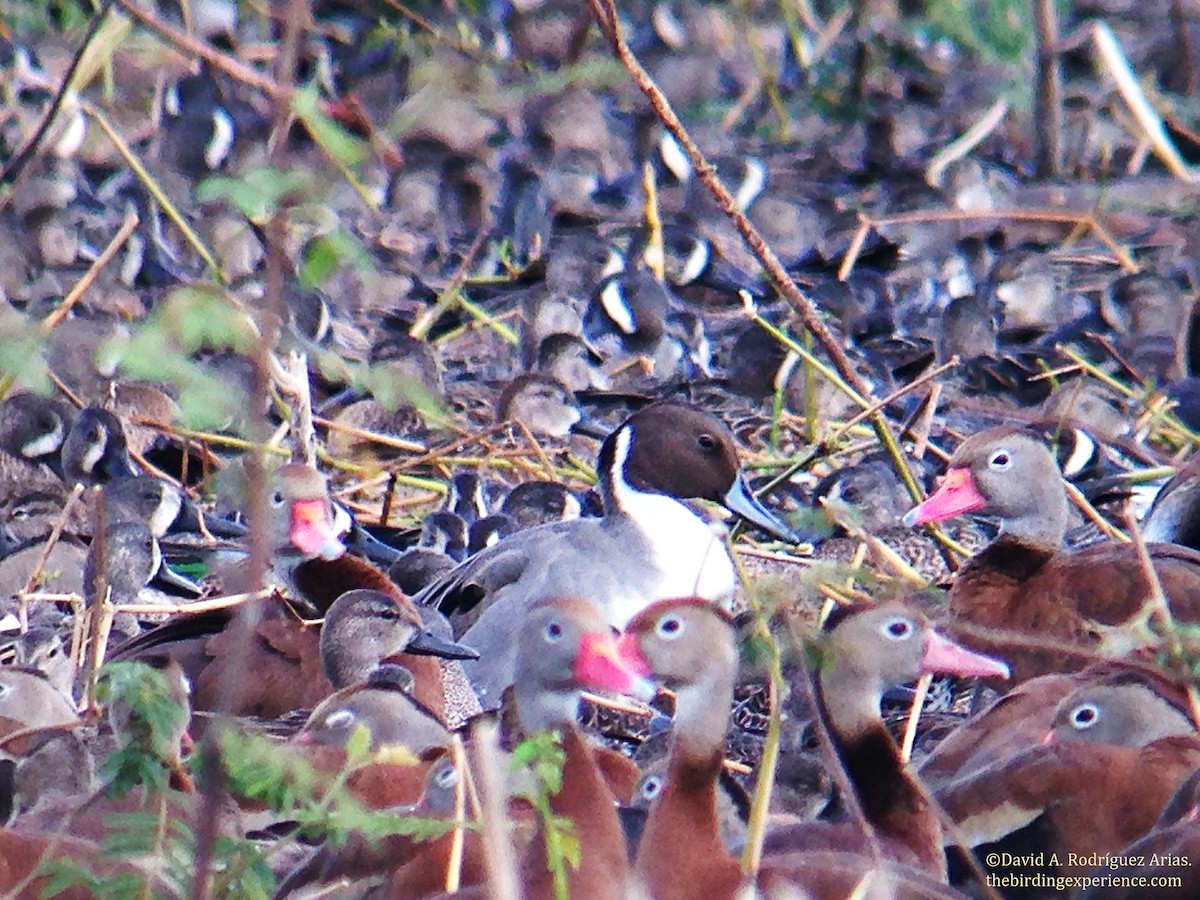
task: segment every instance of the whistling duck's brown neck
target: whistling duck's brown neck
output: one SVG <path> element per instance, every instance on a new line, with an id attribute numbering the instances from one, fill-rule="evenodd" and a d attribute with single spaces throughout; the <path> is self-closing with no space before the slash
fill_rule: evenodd
<path id="1" fill-rule="evenodd" d="M 664 791 L 651 808 L 639 846 L 637 868 L 651 895 L 658 900 L 672 900 L 700 896 L 719 898 L 732 896 L 740 881 L 740 867 L 723 843 L 716 807 L 717 788 L 723 762 L 737 660 L 731 654 L 726 658 L 716 656 L 699 681 L 677 689 L 674 734 Z"/>
<path id="2" fill-rule="evenodd" d="M 1045 485 L 1045 490 L 1040 494 L 1037 506 L 1015 515 L 1001 517 L 1001 538 L 1007 538 L 1033 548 L 1056 551 L 1061 548 L 1067 528 L 1069 508 L 1067 495 L 1060 478 L 1056 473 L 1052 481 Z"/>
<path id="3" fill-rule="evenodd" d="M 857 660 L 847 655 L 839 655 L 832 663 L 822 669 L 818 682 L 823 710 L 835 737 L 841 742 L 849 742 L 882 727 L 881 706 L 884 686 L 878 674 L 868 670 L 865 661 Z"/>
<path id="4" fill-rule="evenodd" d="M 935 872 L 944 875 L 945 865 L 940 826 L 923 791 L 914 780 L 901 758 L 899 749 L 884 725 L 880 712 L 882 686 L 864 679 L 862 671 L 854 672 L 847 660 L 839 659 L 835 665 L 821 675 L 818 687 L 819 705 L 827 723 L 840 760 L 853 787 L 866 819 L 881 837 L 906 846 Z M 843 675 L 835 674 L 840 666 Z"/>
<path id="5" fill-rule="evenodd" d="M 695 682 L 677 689 L 674 722 L 675 736 L 672 751 L 672 758 L 691 759 L 707 764 L 714 752 L 723 758 L 736 670 L 736 658 L 715 658 Z"/>
<path id="6" fill-rule="evenodd" d="M 625 898 L 628 870 L 628 862 L 623 833 L 612 797 L 588 747 L 577 727 L 572 723 L 560 726 L 564 756 L 561 790 L 550 798 L 550 809 L 555 816 L 570 820 L 581 854 L 578 869 L 566 864 L 570 896 L 593 898 Z M 547 852 L 544 829 L 539 829 L 538 835 L 526 852 L 522 866 L 522 875 L 526 898 L 554 897 L 554 879 L 547 863 Z M 524 722 L 528 711 L 522 709 L 521 714 Z"/>

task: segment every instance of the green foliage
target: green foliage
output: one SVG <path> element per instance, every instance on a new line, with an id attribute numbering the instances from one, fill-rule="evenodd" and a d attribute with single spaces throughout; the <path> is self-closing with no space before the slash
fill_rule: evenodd
<path id="1" fill-rule="evenodd" d="M 243 172 L 235 176 L 216 176 L 204 179 L 196 188 L 196 199 L 202 203 L 225 201 L 230 203 L 252 222 L 262 224 L 274 214 L 284 199 L 290 195 L 303 193 L 311 183 L 302 173 L 282 171 L 272 167 L 260 167 Z"/>
<path id="2" fill-rule="evenodd" d="M 366 809 L 346 790 L 346 782 L 356 769 L 373 761 L 376 757 L 369 752 L 370 732 L 362 725 L 350 737 L 347 766 L 329 784 L 301 756 L 283 752 L 277 743 L 263 737 L 229 731 L 221 736 L 221 751 L 229 788 L 235 795 L 262 802 L 285 819 L 296 823 L 299 832 L 307 838 L 325 840 L 335 847 L 343 845 L 353 831 L 373 840 L 392 835 L 408 835 L 420 840 L 432 840 L 455 828 L 454 822 L 399 815 Z"/>
<path id="3" fill-rule="evenodd" d="M 120 797 L 138 784 L 155 791 L 165 790 L 169 784 L 170 765 L 177 754 L 180 735 L 186 727 L 188 711 L 172 697 L 165 676 L 142 662 L 114 662 L 104 667 L 97 689 L 97 697 L 107 708 L 122 745 L 102 763 L 101 772 L 111 793 Z"/>
<path id="4" fill-rule="evenodd" d="M 91 20 L 95 5 L 84 0 L 9 0 L 0 3 L 0 20 L 6 23 L 15 35 L 26 36 L 47 33 L 57 34 L 82 28 Z"/>
<path id="5" fill-rule="evenodd" d="M 367 156 L 367 148 L 362 141 L 352 137 L 337 123 L 321 112 L 319 88 L 314 81 L 294 93 L 293 100 L 293 110 L 298 118 L 305 126 L 316 143 L 333 159 L 345 167 L 358 166 Z"/>
<path id="6" fill-rule="evenodd" d="M 105 704 L 120 745 L 100 766 L 110 793 L 120 796 L 137 787 L 142 791 L 141 809 L 108 813 L 99 850 L 101 859 L 125 862 L 141 859 L 153 860 L 153 873 L 126 869 L 96 873 L 76 859 L 45 859 L 38 871 L 51 879 L 45 895 L 50 897 L 76 886 L 106 898 L 186 897 L 196 870 L 197 837 L 177 807 L 174 794 L 168 790 L 170 769 L 189 713 L 173 697 L 166 678 L 158 670 L 139 662 L 115 662 L 103 668 L 96 695 Z M 274 877 L 261 851 L 249 841 L 223 836 L 215 844 L 210 871 L 214 895 L 242 900 L 263 900 L 274 892 Z"/>
<path id="7" fill-rule="evenodd" d="M 298 273 L 298 281 L 302 286 L 312 288 L 317 287 L 325 283 L 344 262 L 351 262 L 359 272 L 375 272 L 375 267 L 369 255 L 358 241 L 346 229 L 338 228 L 315 239 L 307 246 L 301 266 Z"/>
<path id="8" fill-rule="evenodd" d="M 53 388 L 48 376 L 48 368 L 41 354 L 44 334 L 38 326 L 31 323 L 24 328 L 8 330 L 0 334 L 0 378 L 6 384 L 15 384 L 41 394 L 49 394 Z"/>
<path id="9" fill-rule="evenodd" d="M 105 876 L 94 873 L 81 862 L 67 857 L 43 860 L 39 872 L 50 879 L 43 889 L 41 896 L 47 900 L 74 888 L 81 888 L 98 897 L 104 897 L 110 900 L 133 900 L 147 896 L 147 887 L 144 877 L 135 872 L 127 872 Z"/>
<path id="10" fill-rule="evenodd" d="M 965 50 L 977 54 L 986 61 L 1019 62 L 1027 53 L 1032 40 L 1031 10 L 1028 0 L 931 0 L 925 7 L 925 16 L 921 27 L 935 37 L 949 39 Z"/>
<path id="11" fill-rule="evenodd" d="M 106 362 L 119 364 L 121 371 L 128 376 L 166 383 L 177 391 L 182 423 L 190 427 L 209 430 L 225 428 L 245 410 L 248 400 L 226 381 L 218 378 L 209 366 L 191 358 L 191 354 L 203 350 L 248 353 L 257 339 L 257 331 L 250 319 L 219 292 L 197 287 L 183 287 L 172 292 L 131 337 L 113 337 L 100 351 Z"/>
<path id="12" fill-rule="evenodd" d="M 544 836 L 547 866 L 553 877 L 556 899 L 565 900 L 569 897 L 567 866 L 577 869 L 580 865 L 582 849 L 571 819 L 554 814 L 549 799 L 561 790 L 565 757 L 560 735 L 554 732 L 541 732 L 525 740 L 513 750 L 511 762 L 512 769 L 527 768 L 533 777 L 533 788 L 525 795 L 540 817 Z"/>

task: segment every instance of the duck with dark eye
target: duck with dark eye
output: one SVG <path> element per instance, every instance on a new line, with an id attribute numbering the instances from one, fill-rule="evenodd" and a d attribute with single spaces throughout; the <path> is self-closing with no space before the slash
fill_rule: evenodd
<path id="1" fill-rule="evenodd" d="M 731 621 L 709 605 L 693 600 L 656 603 L 631 621 L 621 645 L 622 657 L 676 691 L 676 721 L 666 785 L 650 812 L 638 850 L 637 870 L 654 898 L 692 897 L 697 884 L 705 897 L 732 897 L 741 881 L 740 867 L 721 842 L 715 810 L 716 779 L 720 771 L 737 658 Z M 918 617 L 897 606 L 847 608 L 835 612 L 825 626 L 832 661 L 819 675 L 818 698 L 840 757 L 868 821 L 881 840 L 889 857 L 944 877 L 941 829 L 932 805 L 905 767 L 879 713 L 884 688 L 935 670 L 962 675 L 1003 677 L 1008 671 L 1003 663 L 970 652 L 939 636 Z M 765 851 L 780 857 L 764 859 L 764 870 L 787 880 L 786 872 L 805 868 L 796 855 L 819 849 L 871 852 L 866 837 L 851 827 L 807 824 L 782 827 L 768 836 Z M 808 883 L 811 872 L 798 885 L 824 891 L 823 882 Z"/>
<path id="2" fill-rule="evenodd" d="M 81 410 L 72 423 L 61 448 L 63 477 L 68 484 L 81 483 L 87 485 L 100 484 L 118 477 L 138 474 L 129 455 L 124 427 L 118 418 L 110 412 L 97 406 L 88 406 Z"/>
<path id="3" fill-rule="evenodd" d="M 482 609 L 461 636 L 464 642 L 480 651 L 481 659 L 465 666 L 486 708 L 494 706 L 513 678 L 513 649 L 516 631 L 530 605 L 547 596 L 581 595 L 597 603 L 618 628 L 656 598 L 696 595 L 719 605 L 731 604 L 737 577 L 723 540 L 680 499 L 693 498 L 718 502 L 786 541 L 801 538 L 751 495 L 739 470 L 734 437 L 720 420 L 692 406 L 662 401 L 637 412 L 606 438 L 597 465 L 606 511 L 602 518 L 555 522 L 518 532 L 472 557 L 413 599 L 459 615 L 477 605 Z"/>
<path id="4" fill-rule="evenodd" d="M 393 641 L 390 652 L 415 675 L 415 697 L 439 716 L 447 714 L 448 680 L 442 662 L 409 648 L 409 640 L 424 641 L 424 624 L 419 610 L 383 573 L 362 559 L 346 555 L 334 523 L 334 511 L 324 478 L 317 470 L 291 463 L 273 474 L 268 496 L 268 541 L 273 550 L 273 574 L 286 583 L 297 604 L 306 603 L 317 615 L 333 613 L 333 631 L 359 635 L 348 641 L 358 644 L 370 629 L 378 629 L 382 640 Z M 274 718 L 301 707 L 310 707 L 335 689 L 324 675 L 317 628 L 298 619 L 288 606 L 275 599 L 267 600 L 250 645 L 251 660 L 239 663 L 257 675 L 252 682 L 241 681 L 232 712 Z M 196 708 L 213 709 L 222 696 L 222 671 L 241 645 L 237 632 L 242 620 L 226 610 L 171 620 L 119 649 L 116 658 L 132 658 L 143 652 L 162 652 L 168 647 L 180 657 L 196 685 Z M 447 641 L 438 652 L 462 658 L 472 652 Z M 341 596 L 353 592 L 353 596 L 334 609 Z"/>
<path id="5" fill-rule="evenodd" d="M 1062 652 L 1028 648 L 1028 635 L 1119 658 L 1156 642 L 1149 625 L 1154 609 L 1151 592 L 1135 549 L 1130 545 L 1107 543 L 1068 553 L 1060 552 L 1067 522 L 1067 498 L 1055 460 L 1042 442 L 1018 428 L 1000 427 L 981 432 L 964 441 L 949 460 L 947 472 L 936 492 L 904 516 L 908 526 L 942 521 L 972 511 L 1000 519 L 1000 536 L 960 568 L 949 593 L 952 628 L 973 646 L 1002 652 L 1013 661 L 1016 681 L 1044 673 L 1081 669 L 1089 652 L 1074 660 Z M 1176 621 L 1200 622 L 1200 554 L 1175 545 L 1151 544 L 1147 549 Z"/>
<path id="6" fill-rule="evenodd" d="M 1051 875 L 1080 875 L 1092 868 L 1085 860 L 1096 855 L 1113 854 L 1151 829 L 1166 803 L 1200 761 L 1200 738 L 1180 709 L 1146 682 L 1130 678 L 1119 678 L 1083 687 L 1062 701 L 1041 741 L 1009 757 L 972 770 L 939 785 L 934 796 L 972 848 L 985 861 L 989 852 L 1044 852 Z"/>

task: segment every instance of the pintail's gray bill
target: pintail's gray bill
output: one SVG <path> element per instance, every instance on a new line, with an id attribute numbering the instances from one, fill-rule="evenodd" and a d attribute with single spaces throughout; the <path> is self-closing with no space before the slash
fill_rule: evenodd
<path id="1" fill-rule="evenodd" d="M 815 540 L 815 536 L 804 535 L 796 531 L 754 497 L 740 474 L 724 497 L 724 505 L 730 510 L 782 540 L 794 543 L 810 542 Z"/>

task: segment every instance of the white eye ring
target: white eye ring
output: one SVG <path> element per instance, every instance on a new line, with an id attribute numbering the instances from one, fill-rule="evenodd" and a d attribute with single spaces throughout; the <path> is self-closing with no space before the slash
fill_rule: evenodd
<path id="1" fill-rule="evenodd" d="M 456 785 L 458 780 L 458 775 L 456 767 L 452 764 L 447 764 L 440 769 L 435 775 L 434 780 L 436 785 L 440 788 L 447 789 Z"/>
<path id="2" fill-rule="evenodd" d="M 1096 703 L 1086 702 L 1078 705 L 1071 711 L 1070 718 L 1071 725 L 1078 730 L 1086 730 L 1097 724 L 1102 718 L 1102 711 Z"/>
<path id="3" fill-rule="evenodd" d="M 561 624 L 555 620 L 546 625 L 543 631 L 543 637 L 549 643 L 557 643 L 563 639 L 563 629 Z"/>
<path id="4" fill-rule="evenodd" d="M 676 639 L 684 632 L 685 628 L 683 620 L 677 616 L 672 615 L 663 618 L 656 625 L 656 633 L 661 637 L 670 640 Z"/>
<path id="5" fill-rule="evenodd" d="M 662 777 L 658 775 L 654 775 L 647 778 L 642 784 L 640 793 L 642 798 L 648 801 L 654 801 L 661 793 L 664 785 L 664 781 Z"/>
<path id="6" fill-rule="evenodd" d="M 880 631 L 883 636 L 892 641 L 906 640 L 914 634 L 916 629 L 912 620 L 902 616 L 892 616 L 882 624 Z"/>
<path id="7" fill-rule="evenodd" d="M 273 507 L 277 508 L 282 506 L 286 499 L 282 491 L 277 490 L 270 496 L 270 502 Z"/>
<path id="8" fill-rule="evenodd" d="M 330 714 L 324 721 L 324 726 L 331 729 L 344 727 L 353 723 L 356 719 L 355 713 L 347 709 L 341 709 Z"/>
<path id="9" fill-rule="evenodd" d="M 989 457 L 988 464 L 991 469 L 998 471 L 1003 471 L 1009 469 L 1012 463 L 1012 455 L 1007 449 L 1001 449 L 996 451 Z"/>

